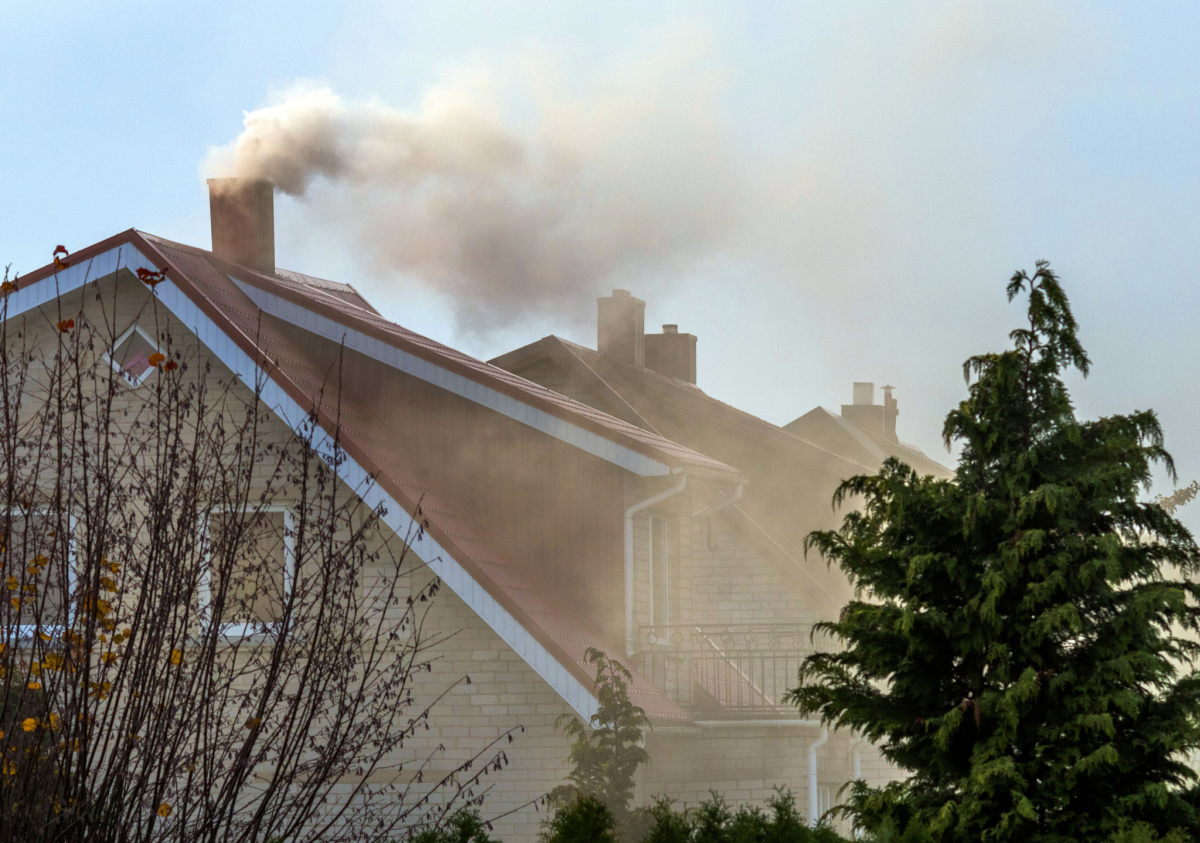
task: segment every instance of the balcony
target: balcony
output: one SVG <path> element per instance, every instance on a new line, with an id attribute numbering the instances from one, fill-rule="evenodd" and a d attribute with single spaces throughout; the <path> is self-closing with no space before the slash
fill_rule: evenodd
<path id="1" fill-rule="evenodd" d="M 804 658 L 816 650 L 810 640 L 811 625 L 806 624 L 751 624 L 722 626 L 660 625 L 642 627 L 639 631 L 640 650 L 636 656 L 641 672 L 661 690 L 698 720 L 761 719 L 798 719 L 797 709 L 782 702 L 784 694 L 796 685 L 798 670 Z"/>

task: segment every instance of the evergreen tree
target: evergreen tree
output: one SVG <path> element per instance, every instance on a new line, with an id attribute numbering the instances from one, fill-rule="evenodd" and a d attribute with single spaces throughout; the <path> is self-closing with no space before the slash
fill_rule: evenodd
<path id="1" fill-rule="evenodd" d="M 1199 745 L 1200 676 L 1191 668 L 1198 651 L 1200 551 L 1188 531 L 1156 502 L 1138 500 L 1156 463 L 1175 473 L 1152 410 L 1079 422 L 1061 376 L 1072 367 L 1086 375 L 1089 367 L 1066 296 L 1048 265 L 1040 261 L 1032 277 L 1020 271 L 1008 283 L 1008 298 L 1028 295 L 1028 325 L 1011 332 L 1012 349 L 970 358 L 963 367 L 970 394 L 945 420 L 944 439 L 963 445 L 954 481 L 918 476 L 908 465 L 889 459 L 877 475 L 851 478 L 836 492 L 835 506 L 856 497 L 863 507 L 846 515 L 839 530 L 812 533 L 807 543 L 843 569 L 856 586 L 856 598 L 827 629 L 845 648 L 807 658 L 789 699 L 803 711 L 865 734 L 910 776 L 906 782 L 879 790 L 856 785 L 849 810 L 866 830 L 944 841 L 1106 841 L 1134 822 L 1148 834 L 1198 830 L 1195 777 L 1183 757 Z"/>

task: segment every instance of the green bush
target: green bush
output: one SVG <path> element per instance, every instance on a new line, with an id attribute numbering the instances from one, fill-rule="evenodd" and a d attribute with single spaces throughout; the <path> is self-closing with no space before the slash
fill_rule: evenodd
<path id="1" fill-rule="evenodd" d="M 781 787 L 767 803 L 767 810 L 757 806 L 743 805 L 733 810 L 715 791 L 708 799 L 691 809 L 675 809 L 670 800 L 661 796 L 647 812 L 652 824 L 641 843 L 846 843 L 845 839 L 826 824 L 811 829 L 795 806 L 794 794 Z"/>
<path id="2" fill-rule="evenodd" d="M 560 806 L 546 824 L 541 837 L 544 843 L 617 843 L 616 831 L 617 822 L 613 813 L 601 799 L 595 796 L 579 794 L 568 804 Z"/>
<path id="3" fill-rule="evenodd" d="M 458 811 L 441 827 L 423 829 L 411 837 L 411 843 L 502 843 L 489 835 L 489 828 L 476 809 L 467 808 Z"/>

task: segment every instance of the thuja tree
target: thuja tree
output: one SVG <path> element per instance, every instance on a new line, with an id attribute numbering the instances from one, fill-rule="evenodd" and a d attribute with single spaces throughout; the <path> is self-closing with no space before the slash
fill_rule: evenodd
<path id="1" fill-rule="evenodd" d="M 923 477 L 893 459 L 877 475 L 850 478 L 836 494 L 837 504 L 856 497 L 862 508 L 846 515 L 840 530 L 812 533 L 807 542 L 847 573 L 859 592 L 835 622 L 824 625 L 845 648 L 808 657 L 789 700 L 832 724 L 861 731 L 909 776 L 903 783 L 877 790 L 858 784 L 848 805 L 862 828 L 942 841 L 1103 841 L 1132 822 L 1147 833 L 1198 829 L 1194 773 L 1182 761 L 1199 744 L 1200 678 L 1192 669 L 1199 616 L 1198 549 L 1188 531 L 1156 502 L 1140 500 L 1156 463 L 1173 472 L 1156 416 L 1149 411 L 1078 421 L 1062 377 L 1073 368 L 1086 375 L 1089 365 L 1064 291 L 1046 263 L 1031 276 L 1018 272 L 1007 286 L 1008 298 L 1027 296 L 1028 323 L 1012 332 L 1010 350 L 973 357 L 964 364 L 970 395 L 945 419 L 945 442 L 962 444 L 954 481 Z"/>
<path id="2" fill-rule="evenodd" d="M 572 823 L 596 829 L 607 822 L 609 828 L 620 828 L 626 836 L 636 839 L 641 830 L 630 806 L 636 787 L 636 771 L 650 759 L 644 747 L 644 732 L 651 724 L 643 709 L 630 700 L 628 691 L 632 675 L 626 667 L 595 648 L 588 648 L 584 660 L 595 667 L 596 675 L 593 688 L 599 704 L 588 725 L 571 715 L 562 715 L 556 724 L 571 741 L 567 760 L 572 766 L 568 785 L 559 786 L 550 795 L 550 802 L 557 808 L 555 820 L 564 828 Z M 570 832 L 559 829 L 548 837 L 553 840 L 575 840 Z M 602 822 L 594 817 L 608 817 Z"/>
<path id="3" fill-rule="evenodd" d="M 144 272 L 142 280 L 111 278 L 17 318 L 0 304 L 0 700 L 0 840 L 146 840 L 221 841 L 387 839 L 412 826 L 434 826 L 449 811 L 481 795 L 480 776 L 504 764 L 503 754 L 487 746 L 469 760 L 440 761 L 425 732 L 442 690 L 421 684 L 444 637 L 425 627 L 437 583 L 397 537 L 335 475 L 344 455 L 337 436 L 310 419 L 298 432 L 284 427 L 260 399 L 262 382 L 246 384 L 211 364 L 196 340 L 175 327 L 154 293 L 162 275 Z"/>

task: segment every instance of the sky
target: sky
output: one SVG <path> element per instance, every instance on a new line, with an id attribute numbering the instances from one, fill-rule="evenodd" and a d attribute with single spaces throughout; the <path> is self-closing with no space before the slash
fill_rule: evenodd
<path id="1" fill-rule="evenodd" d="M 1022 313 L 1003 296 L 1008 276 L 1046 258 L 1063 279 L 1094 367 L 1089 378 L 1069 378 L 1079 413 L 1091 417 L 1151 408 L 1158 412 L 1183 483 L 1200 476 L 1197 385 L 1200 245 L 1200 7 L 1193 3 L 875 2 L 331 2 L 0 2 L 0 263 L 26 273 L 48 262 L 55 244 L 77 249 L 131 227 L 207 248 L 207 175 L 266 174 L 276 178 L 277 264 L 354 284 L 387 318 L 486 359 L 551 333 L 595 347 L 595 298 L 619 286 L 647 301 L 647 329 L 669 322 L 698 336 L 698 384 L 711 395 L 781 425 L 820 405 L 836 411 L 857 380 L 896 386 L 900 436 L 947 464 L 941 420 L 965 394 L 961 364 L 969 355 L 1003 348 Z M 1200 502 L 1183 511 L 1188 525 L 1200 529 Z"/>

